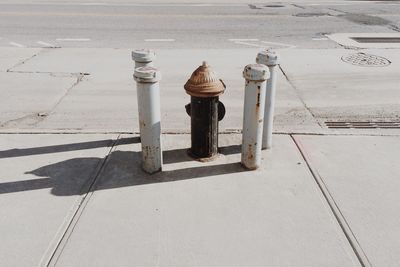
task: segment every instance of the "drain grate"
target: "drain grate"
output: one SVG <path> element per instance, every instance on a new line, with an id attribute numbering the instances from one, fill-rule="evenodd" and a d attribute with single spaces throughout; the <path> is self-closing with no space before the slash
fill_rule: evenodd
<path id="1" fill-rule="evenodd" d="M 388 59 L 378 56 L 369 54 L 361 53 L 354 53 L 356 54 L 352 54 L 344 56 L 340 59 L 345 62 L 353 65 L 367 67 L 384 67 L 390 65 L 391 63 Z"/>
<path id="2" fill-rule="evenodd" d="M 400 129 L 400 121 L 329 121 L 325 122 L 325 124 L 328 128 L 333 129 L 386 129 Z"/>
<path id="3" fill-rule="evenodd" d="M 400 37 L 352 37 L 350 38 L 359 43 L 400 43 Z"/>

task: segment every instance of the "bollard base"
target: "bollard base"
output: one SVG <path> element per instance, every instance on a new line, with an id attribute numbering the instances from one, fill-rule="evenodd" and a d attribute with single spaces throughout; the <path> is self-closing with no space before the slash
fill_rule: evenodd
<path id="1" fill-rule="evenodd" d="M 150 175 L 152 175 L 158 173 L 162 171 L 162 168 L 156 169 L 157 170 L 152 169 L 150 170 L 145 167 L 146 166 L 141 165 L 141 169 L 146 173 Z"/>
<path id="2" fill-rule="evenodd" d="M 241 162 L 241 165 L 246 169 L 252 171 L 259 169 L 259 166 L 247 166 L 245 163 Z"/>

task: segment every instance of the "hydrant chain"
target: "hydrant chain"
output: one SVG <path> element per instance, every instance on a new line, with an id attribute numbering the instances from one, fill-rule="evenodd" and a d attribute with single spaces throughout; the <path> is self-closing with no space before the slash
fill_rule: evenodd
<path id="1" fill-rule="evenodd" d="M 257 169 L 261 163 L 261 155 L 262 137 L 264 113 L 266 86 L 266 81 L 269 77 L 269 72 L 266 66 L 259 64 L 251 64 L 246 66 L 243 72 L 243 76 L 246 80 L 245 87 L 245 96 L 243 122 L 242 145 L 241 162 L 247 169 Z"/>

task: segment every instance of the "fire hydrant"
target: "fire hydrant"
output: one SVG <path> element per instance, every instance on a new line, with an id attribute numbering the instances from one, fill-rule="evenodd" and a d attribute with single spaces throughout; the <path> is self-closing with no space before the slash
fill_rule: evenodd
<path id="1" fill-rule="evenodd" d="M 185 106 L 187 114 L 191 117 L 191 148 L 188 153 L 193 157 L 199 160 L 213 160 L 218 154 L 218 123 L 225 115 L 225 108 L 222 102 L 219 101 L 219 96 L 224 93 L 226 87 L 222 80 L 218 79 L 215 74 L 207 63 L 203 61 L 203 64 L 196 69 L 184 86 L 185 92 L 191 96 L 191 103 Z"/>

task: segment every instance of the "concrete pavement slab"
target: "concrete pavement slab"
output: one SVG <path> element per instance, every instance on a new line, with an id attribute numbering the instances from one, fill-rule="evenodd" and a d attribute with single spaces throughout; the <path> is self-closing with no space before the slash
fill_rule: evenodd
<path id="1" fill-rule="evenodd" d="M 39 53 L 43 49 L 35 48 L 18 48 L 6 47 L 2 47 L 0 50 L 0 72 L 4 72 L 18 64 L 25 61 L 30 58 Z"/>
<path id="2" fill-rule="evenodd" d="M 80 204 L 83 194 L 87 191 L 111 145 L 117 136 L 113 135 L 7 135 L 0 135 L 0 234 L 1 238 L 0 247 L 0 261 L 2 266 L 45 266 L 57 245 L 70 221 Z M 53 164 L 54 168 L 45 168 L 48 164 Z"/>
<path id="3" fill-rule="evenodd" d="M 217 161 L 205 163 L 193 161 L 188 157 L 186 151 L 190 139 L 190 135 L 166 135 L 164 139 L 164 172 L 149 177 L 140 170 L 140 144 L 118 145 L 111 154 L 94 192 L 64 245 L 57 253 L 51 265 L 64 266 L 86 265 L 105 266 L 115 265 L 122 266 L 309 266 L 359 266 L 357 259 L 323 198 L 293 141 L 289 136 L 274 136 L 278 149 L 263 154 L 263 165 L 259 171 L 244 171 L 238 162 L 240 158 L 240 135 L 222 135 L 220 139 L 221 155 Z"/>
<path id="4" fill-rule="evenodd" d="M 395 50 L 339 50 L 288 50 L 282 51 L 282 67 L 289 79 L 296 88 L 306 104 L 312 112 L 322 123 L 326 120 L 338 120 L 398 120 L 400 111 L 400 93 L 398 89 L 400 82 L 400 78 L 398 74 L 400 70 L 400 54 Z M 341 57 L 361 52 L 383 57 L 391 61 L 391 65 L 384 67 L 363 67 L 350 64 L 342 61 Z"/>
<path id="5" fill-rule="evenodd" d="M 24 128 L 30 128 L 47 116 L 68 91 L 77 81 L 77 76 L 66 74 L 53 75 L 48 73 L 15 73 L 11 72 L 3 73 L 0 72 L 0 77 L 1 83 L 0 92 L 2 96 L 0 99 L 0 129 L 19 127 Z"/>
<path id="6" fill-rule="evenodd" d="M 322 179 L 352 231 L 356 239 L 368 258 L 372 266 L 400 266 L 400 206 L 399 202 L 400 188 L 399 174 L 400 170 L 400 137 L 336 136 L 295 136 L 296 141 L 300 144 L 302 151 L 314 172 Z"/>
<path id="7" fill-rule="evenodd" d="M 68 94 L 51 115 L 35 127 L 35 129 L 60 129 L 64 130 L 79 129 L 106 131 L 138 131 L 137 117 L 136 87 L 132 77 L 134 63 L 130 55 L 131 50 L 123 49 L 57 49 L 44 54 L 25 64 L 14 69 L 16 71 L 31 71 L 65 73 L 90 73 L 85 79 Z M 219 98 L 225 104 L 227 111 L 226 117 L 221 123 L 220 130 L 240 129 L 242 123 L 244 84 L 242 73 L 244 66 L 254 61 L 259 49 L 225 50 L 157 50 L 157 57 L 155 64 L 161 71 L 163 75 L 161 86 L 163 125 L 164 131 L 188 131 L 190 119 L 185 112 L 184 107 L 190 100 L 189 96 L 184 92 L 183 86 L 192 73 L 204 60 L 208 60 L 210 64 L 227 85 L 226 93 Z M 320 129 L 315 120 L 306 109 L 291 86 L 280 72 L 279 76 L 276 113 L 276 131 L 298 131 L 302 132 Z"/>

